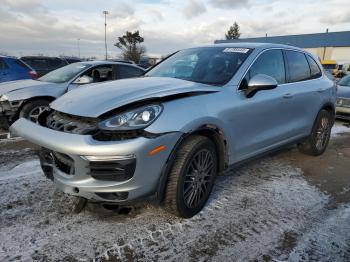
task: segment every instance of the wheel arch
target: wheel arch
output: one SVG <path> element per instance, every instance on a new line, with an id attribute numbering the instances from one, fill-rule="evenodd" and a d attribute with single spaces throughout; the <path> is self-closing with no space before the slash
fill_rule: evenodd
<path id="1" fill-rule="evenodd" d="M 336 112 L 335 109 L 335 105 L 333 103 L 329 102 L 325 103 L 321 108 L 320 111 L 323 110 L 325 110 L 330 113 L 332 117 L 332 122 L 333 120 L 332 124 L 334 123 L 335 119 Z"/>
<path id="2" fill-rule="evenodd" d="M 212 124 L 205 124 L 189 132 L 183 134 L 177 142 L 172 150 L 162 171 L 160 177 L 156 193 L 156 198 L 158 203 L 162 202 L 164 198 L 166 185 L 167 185 L 169 173 L 170 171 L 176 156 L 176 153 L 181 145 L 186 141 L 186 139 L 194 135 L 199 135 L 204 136 L 211 140 L 214 144 L 218 155 L 218 160 L 219 174 L 227 168 L 229 164 L 229 152 L 227 140 L 224 133 L 222 129 Z"/>
<path id="3" fill-rule="evenodd" d="M 28 99 L 25 99 L 21 104 L 17 111 L 16 115 L 16 119 L 18 118 L 21 111 L 25 105 L 31 102 L 38 100 L 46 100 L 50 102 L 50 103 L 56 99 L 55 97 L 51 96 L 34 96 L 36 97 L 32 97 Z"/>

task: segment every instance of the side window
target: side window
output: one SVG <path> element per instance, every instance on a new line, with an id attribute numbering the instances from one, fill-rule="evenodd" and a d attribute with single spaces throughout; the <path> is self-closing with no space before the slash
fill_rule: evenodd
<path id="1" fill-rule="evenodd" d="M 306 56 L 310 67 L 311 79 L 319 78 L 322 74 L 320 69 L 318 65 L 315 61 L 311 56 L 308 55 Z"/>
<path id="2" fill-rule="evenodd" d="M 54 68 L 55 69 L 63 66 L 67 64 L 62 61 L 64 60 L 58 59 L 48 59 L 48 63 L 50 68 Z"/>
<path id="3" fill-rule="evenodd" d="M 303 52 L 285 50 L 286 54 L 288 67 L 289 71 L 289 82 L 296 82 L 310 79 L 310 70 L 309 65 Z"/>
<path id="4" fill-rule="evenodd" d="M 132 66 L 120 65 L 119 64 L 118 69 L 117 79 L 123 79 L 128 78 L 137 77 L 143 74 L 143 71 L 139 69 Z"/>
<path id="5" fill-rule="evenodd" d="M 109 81 L 113 80 L 113 73 L 112 66 L 106 65 L 102 65 L 104 66 L 98 66 L 91 69 L 82 74 L 81 76 L 87 76 L 91 78 L 92 78 L 92 82 L 95 83 Z"/>
<path id="6" fill-rule="evenodd" d="M 253 65 L 252 65 L 244 78 L 241 83 L 240 89 L 244 89 L 248 87 L 248 83 L 251 78 L 258 74 L 264 74 L 272 77 L 276 80 L 278 84 L 282 84 L 286 82 L 285 75 L 285 71 L 284 60 L 283 55 L 281 50 L 270 50 L 266 51 L 259 56 L 255 61 Z"/>
<path id="7" fill-rule="evenodd" d="M 6 63 L 3 59 L 0 58 L 0 70 L 4 70 L 9 68 L 8 67 Z"/>

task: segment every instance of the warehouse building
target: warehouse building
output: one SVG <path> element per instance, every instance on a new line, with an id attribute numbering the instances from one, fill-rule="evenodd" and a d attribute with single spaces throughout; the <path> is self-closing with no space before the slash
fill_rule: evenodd
<path id="1" fill-rule="evenodd" d="M 295 35 L 275 36 L 271 36 L 252 38 L 245 38 L 234 40 L 216 40 L 215 43 L 245 42 L 256 42 L 273 43 L 277 43 L 291 45 L 299 47 L 304 49 L 318 56 L 322 60 L 336 60 L 339 64 L 343 63 L 350 62 L 350 31 L 344 31 L 342 32 L 332 32 L 309 34 Z"/>

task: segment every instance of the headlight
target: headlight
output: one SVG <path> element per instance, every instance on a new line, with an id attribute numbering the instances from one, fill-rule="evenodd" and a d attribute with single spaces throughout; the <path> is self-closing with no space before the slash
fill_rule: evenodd
<path id="1" fill-rule="evenodd" d="M 126 112 L 122 113 L 99 123 L 99 128 L 105 130 L 133 130 L 145 128 L 155 121 L 161 113 L 163 109 L 161 105 L 148 105 L 143 107 L 142 107 Z"/>
<path id="2" fill-rule="evenodd" d="M 8 97 L 6 95 L 2 95 L 1 97 L 0 95 L 0 102 L 8 101 Z"/>

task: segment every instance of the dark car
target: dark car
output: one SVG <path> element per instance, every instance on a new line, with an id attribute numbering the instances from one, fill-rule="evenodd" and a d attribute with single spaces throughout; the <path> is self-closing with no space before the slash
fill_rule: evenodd
<path id="1" fill-rule="evenodd" d="M 75 57 L 60 57 L 67 62 L 69 64 L 80 62 L 82 62 L 82 59 Z"/>
<path id="2" fill-rule="evenodd" d="M 66 60 L 58 57 L 54 57 L 36 56 L 26 56 L 21 58 L 24 62 L 31 66 L 37 72 L 38 76 L 39 77 L 40 77 L 52 71 L 67 65 L 69 64 Z"/>
<path id="3" fill-rule="evenodd" d="M 32 68 L 22 61 L 21 60 L 14 57 L 2 56 L 0 56 L 0 83 L 3 82 L 18 80 L 27 79 L 35 79 L 38 77 L 36 71 L 32 69 Z"/>

